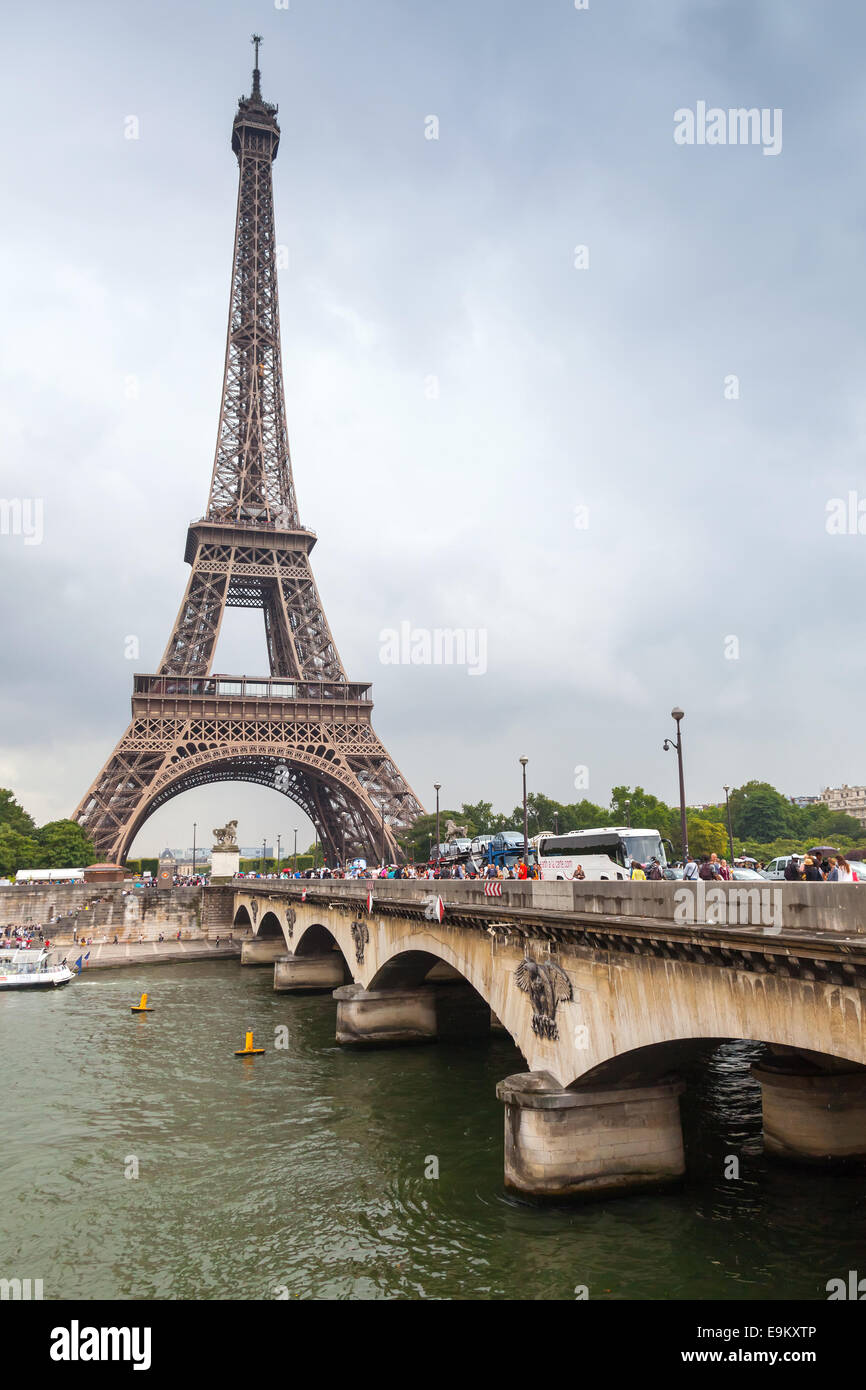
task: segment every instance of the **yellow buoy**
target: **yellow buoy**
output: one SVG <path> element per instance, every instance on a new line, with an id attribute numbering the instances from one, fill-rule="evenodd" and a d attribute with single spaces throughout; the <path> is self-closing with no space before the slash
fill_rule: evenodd
<path id="1" fill-rule="evenodd" d="M 143 1013 L 153 1011 L 153 1006 L 148 1005 L 148 993 L 142 993 L 139 1006 L 131 1006 L 131 1011 L 137 1013 Z"/>
<path id="2" fill-rule="evenodd" d="M 246 1056 L 259 1055 L 264 1053 L 265 1049 L 253 1047 L 253 1031 L 250 1030 L 245 1033 L 245 1044 L 244 1049 L 236 1050 L 234 1055 L 239 1056 Z"/>

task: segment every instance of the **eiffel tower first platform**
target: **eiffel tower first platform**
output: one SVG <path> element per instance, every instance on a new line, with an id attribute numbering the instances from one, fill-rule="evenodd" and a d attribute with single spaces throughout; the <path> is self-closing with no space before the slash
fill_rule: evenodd
<path id="1" fill-rule="evenodd" d="M 372 728 L 370 685 L 348 681 L 324 614 L 309 560 L 317 536 L 299 521 L 288 444 L 281 359 L 271 167 L 280 143 L 277 107 L 261 99 L 257 37 L 252 95 L 240 99 L 230 142 L 239 164 L 239 184 L 223 394 L 207 514 L 189 526 L 185 557 L 191 568 L 186 591 L 157 675 L 135 674 L 130 725 L 74 814 L 102 858 L 122 863 L 144 821 L 166 802 L 189 789 L 220 781 L 247 781 L 277 789 L 294 801 L 316 826 L 331 863 L 359 851 L 374 859 L 397 856 L 396 837 L 424 810 Z M 261 608 L 271 675 L 256 679 L 210 673 L 225 607 Z"/>

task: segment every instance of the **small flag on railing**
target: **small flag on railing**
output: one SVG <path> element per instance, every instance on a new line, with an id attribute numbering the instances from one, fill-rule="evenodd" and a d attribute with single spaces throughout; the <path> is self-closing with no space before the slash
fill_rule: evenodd
<path id="1" fill-rule="evenodd" d="M 372 891 L 368 891 L 366 899 L 366 907 L 368 914 L 372 913 L 373 903 L 373 898 Z"/>
<path id="2" fill-rule="evenodd" d="M 484 883 L 484 895 L 492 897 L 502 897 L 502 892 L 501 883 L 497 881 L 489 881 Z"/>
<path id="3" fill-rule="evenodd" d="M 305 903 L 307 896 L 307 891 L 304 887 L 301 894 L 301 901 Z"/>
<path id="4" fill-rule="evenodd" d="M 435 911 L 436 920 L 441 923 L 444 917 L 445 911 L 445 904 L 441 897 L 437 897 L 434 911 Z"/>

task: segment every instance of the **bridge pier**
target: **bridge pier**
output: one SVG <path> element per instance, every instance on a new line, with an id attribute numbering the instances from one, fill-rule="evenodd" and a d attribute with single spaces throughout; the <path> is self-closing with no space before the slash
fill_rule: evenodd
<path id="1" fill-rule="evenodd" d="M 283 938 L 272 938 L 256 938 L 242 943 L 240 965 L 253 966 L 263 966 L 272 964 L 280 956 L 286 953 L 286 944 Z"/>
<path id="2" fill-rule="evenodd" d="M 866 1162 L 866 1068 L 848 1072 L 835 1070 L 822 1072 L 766 1061 L 752 1067 L 752 1074 L 761 1086 L 765 1153 L 772 1156 L 808 1163 L 839 1161 Z"/>
<path id="3" fill-rule="evenodd" d="M 682 1178 L 685 1168 L 678 1099 L 685 1084 L 670 1078 L 653 1085 L 562 1088 L 549 1072 L 531 1072 L 514 1075 L 497 1084 L 497 1094 L 505 1103 L 505 1187 L 537 1197 L 560 1198 L 658 1186 Z"/>
<path id="4" fill-rule="evenodd" d="M 334 991 L 337 1007 L 336 1037 L 339 1044 L 370 1045 L 420 1043 L 435 1041 L 438 1035 L 437 1024 L 436 988 L 424 986 L 408 989 L 398 988 L 370 991 L 357 984 L 348 984 Z"/>
<path id="5" fill-rule="evenodd" d="M 274 962 L 274 990 L 280 992 L 330 992 L 344 981 L 346 973 L 342 955 L 336 951 L 325 954 L 299 956 L 285 953 L 284 947 L 283 952 Z"/>

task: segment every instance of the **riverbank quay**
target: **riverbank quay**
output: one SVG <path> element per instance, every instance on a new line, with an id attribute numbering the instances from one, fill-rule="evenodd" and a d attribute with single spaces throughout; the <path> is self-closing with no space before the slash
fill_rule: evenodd
<path id="1" fill-rule="evenodd" d="M 241 958 L 241 941 L 215 943 L 207 940 L 161 941 L 102 943 L 86 946 L 80 942 L 75 946 L 62 942 L 57 949 L 64 949 L 70 964 L 80 955 L 89 954 L 85 970 L 119 968 L 127 966 L 161 965 Z"/>
<path id="2" fill-rule="evenodd" d="M 79 938 L 103 936 L 137 942 L 140 935 L 147 940 L 162 934 L 175 937 L 180 930 L 184 938 L 194 939 L 206 934 L 202 930 L 202 887 L 175 886 L 166 892 L 129 881 L 120 884 L 85 885 L 49 884 L 16 885 L 0 890 L 0 926 L 38 926 L 53 940 L 72 940 L 73 931 Z"/>

